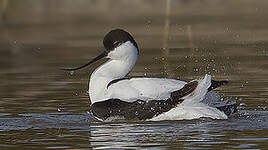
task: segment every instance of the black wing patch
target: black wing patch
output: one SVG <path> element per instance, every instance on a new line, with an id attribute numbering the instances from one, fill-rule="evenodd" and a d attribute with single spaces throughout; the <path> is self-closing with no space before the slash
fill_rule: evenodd
<path id="1" fill-rule="evenodd" d="M 171 98 L 174 99 L 178 99 L 188 95 L 194 91 L 198 85 L 198 82 L 197 81 L 194 81 L 190 82 L 186 84 L 185 84 L 183 88 L 177 91 L 172 92 L 171 94 Z"/>
<path id="2" fill-rule="evenodd" d="M 226 80 L 219 81 L 211 80 L 211 85 L 208 89 L 208 91 L 210 91 L 218 87 L 219 87 L 228 83 L 228 81 Z"/>
<path id="3" fill-rule="evenodd" d="M 91 111 L 93 115 L 103 120 L 105 120 L 110 117 L 116 116 L 120 116 L 125 118 L 123 119 L 132 120 L 144 120 L 152 118 L 155 116 L 157 116 L 162 113 L 166 112 L 175 107 L 182 102 L 183 102 L 183 97 L 189 94 L 195 90 L 198 84 L 198 81 L 194 81 L 187 84 L 181 89 L 172 93 L 171 94 L 171 98 L 170 98 L 166 100 L 153 100 L 149 101 L 139 100 L 139 99 L 133 102 L 126 102 L 119 99 L 110 99 L 105 101 L 93 103 L 91 106 Z"/>

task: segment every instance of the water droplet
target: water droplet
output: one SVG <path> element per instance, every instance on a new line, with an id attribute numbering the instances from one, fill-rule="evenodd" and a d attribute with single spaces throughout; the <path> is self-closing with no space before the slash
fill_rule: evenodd
<path id="1" fill-rule="evenodd" d="M 138 101 L 139 104 L 143 104 L 143 102 L 142 101 Z"/>
<path id="2" fill-rule="evenodd" d="M 70 75 L 74 75 L 75 73 L 75 71 L 70 71 Z"/>
<path id="3" fill-rule="evenodd" d="M 239 38 L 240 36 L 240 34 L 235 34 L 235 38 Z"/>
<path id="4" fill-rule="evenodd" d="M 244 103 L 240 103 L 239 106 L 246 106 L 246 104 Z"/>

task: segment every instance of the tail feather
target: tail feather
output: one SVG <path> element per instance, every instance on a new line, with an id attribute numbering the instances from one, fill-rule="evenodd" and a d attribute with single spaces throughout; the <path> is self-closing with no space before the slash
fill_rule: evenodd
<path id="1" fill-rule="evenodd" d="M 185 102 L 189 103 L 187 102 L 193 103 L 197 103 L 201 102 L 204 98 L 206 94 L 208 91 L 208 89 L 211 85 L 211 77 L 210 75 L 206 75 L 203 79 L 197 80 L 198 81 L 198 85 L 194 91 L 190 94 L 184 97 L 185 101 Z"/>
<path id="2" fill-rule="evenodd" d="M 227 80 L 223 80 L 219 81 L 211 80 L 211 85 L 208 89 L 208 91 L 210 91 L 223 85 L 227 84 L 229 82 Z"/>
<path id="3" fill-rule="evenodd" d="M 167 112 L 165 112 L 149 120 L 155 121 L 158 120 L 176 120 L 191 119 L 195 119 L 203 117 L 208 117 L 214 119 L 227 119 L 228 117 L 225 113 L 214 107 L 211 107 L 201 102 L 205 97 L 206 93 L 207 94 L 208 90 L 211 86 L 211 77 L 210 75 L 206 75 L 203 79 L 197 80 L 194 81 L 198 83 L 195 89 L 190 93 L 183 97 L 181 98 L 185 100 L 181 102 L 178 107 L 176 107 Z"/>

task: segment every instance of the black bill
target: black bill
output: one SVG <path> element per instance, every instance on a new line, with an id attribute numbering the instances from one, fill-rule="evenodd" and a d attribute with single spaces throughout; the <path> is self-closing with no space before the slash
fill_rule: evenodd
<path id="1" fill-rule="evenodd" d="M 69 71 L 73 71 L 81 69 L 99 60 L 102 58 L 106 57 L 107 56 L 107 52 L 105 51 L 98 56 L 93 59 L 86 64 L 83 65 L 79 67 L 74 68 L 70 68 L 66 69 L 64 68 L 61 70 Z"/>

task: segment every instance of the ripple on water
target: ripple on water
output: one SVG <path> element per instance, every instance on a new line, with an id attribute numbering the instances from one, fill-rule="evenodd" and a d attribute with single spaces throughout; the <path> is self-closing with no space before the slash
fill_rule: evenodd
<path id="1" fill-rule="evenodd" d="M 110 123 L 96 122 L 88 113 L 80 114 L 57 113 L 43 114 L 20 114 L 14 118 L 3 118 L 7 116 L 0 118 L 0 135 L 4 142 L 0 147 L 5 147 L 14 146 L 13 144 L 8 142 L 10 137 L 13 137 L 13 141 L 18 144 L 14 145 L 26 146 L 30 143 L 34 144 L 38 144 L 47 148 L 48 149 L 57 149 L 74 148 L 81 143 L 84 147 L 107 148 L 126 148 L 139 146 L 144 148 L 149 147 L 167 148 L 168 147 L 184 147 L 189 149 L 194 148 L 224 146 L 226 144 L 232 147 L 228 148 L 254 148 L 254 146 L 266 145 L 263 143 L 267 142 L 268 138 L 261 136 L 261 132 L 266 135 L 268 128 L 268 111 L 256 111 L 240 110 L 238 114 L 233 116 L 228 120 L 221 120 L 203 119 L 179 121 L 144 122 L 116 122 Z M 64 144 L 59 144 L 63 139 L 65 139 Z M 259 138 L 254 134 L 258 131 Z M 71 140 L 74 144 L 68 145 Z M 89 143 L 85 144 L 83 141 L 88 141 Z M 52 147 L 50 143 L 56 143 Z M 237 136 L 233 137 L 235 133 Z"/>

